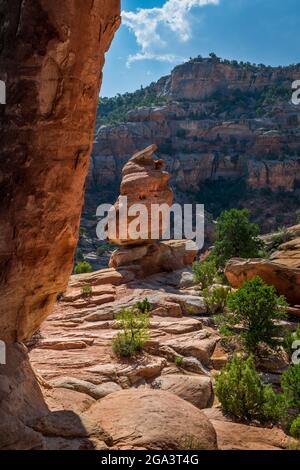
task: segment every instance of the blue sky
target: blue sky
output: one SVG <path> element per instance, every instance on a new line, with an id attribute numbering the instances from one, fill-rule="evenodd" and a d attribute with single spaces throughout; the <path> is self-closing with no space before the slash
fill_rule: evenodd
<path id="1" fill-rule="evenodd" d="M 128 91 L 134 91 L 142 85 L 145 86 L 170 72 L 178 63 L 200 54 L 204 56 L 213 51 L 220 57 L 274 65 L 286 65 L 300 62 L 300 0 L 122 0 L 123 23 L 116 35 L 111 48 L 107 54 L 101 96 L 111 96 Z"/>

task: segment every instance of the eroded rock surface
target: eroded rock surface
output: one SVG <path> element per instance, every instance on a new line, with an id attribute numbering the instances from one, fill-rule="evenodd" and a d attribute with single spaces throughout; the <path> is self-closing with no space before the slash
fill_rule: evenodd
<path id="1" fill-rule="evenodd" d="M 224 417 L 219 408 L 212 408 L 203 411 L 213 425 L 216 431 L 219 450 L 285 450 L 292 446 L 295 441 L 289 437 L 280 429 L 276 427 L 270 428 L 264 428 L 257 426 L 250 426 L 239 423 L 235 423 Z"/>

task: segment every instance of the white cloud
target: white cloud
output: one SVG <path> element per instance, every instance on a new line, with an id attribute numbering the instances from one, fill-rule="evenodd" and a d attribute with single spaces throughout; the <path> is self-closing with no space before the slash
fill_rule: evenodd
<path id="1" fill-rule="evenodd" d="M 144 8 L 133 11 L 122 11 L 123 24 L 129 28 L 135 35 L 137 43 L 141 51 L 134 55 L 129 56 L 127 63 L 129 65 L 136 61 L 153 59 L 161 61 L 173 62 L 180 58 L 177 55 L 166 52 L 169 43 L 164 38 L 166 34 L 172 32 L 181 42 L 186 42 L 191 38 L 192 34 L 189 14 L 193 7 L 203 7 L 210 4 L 218 5 L 221 0 L 167 0 L 165 4 L 160 8 Z"/>
<path id="2" fill-rule="evenodd" d="M 178 58 L 178 56 L 174 54 L 162 54 L 146 52 L 141 52 L 134 55 L 129 55 L 127 62 L 128 67 L 129 66 L 134 62 L 145 60 L 156 60 L 161 62 L 165 62 L 174 63 Z"/>

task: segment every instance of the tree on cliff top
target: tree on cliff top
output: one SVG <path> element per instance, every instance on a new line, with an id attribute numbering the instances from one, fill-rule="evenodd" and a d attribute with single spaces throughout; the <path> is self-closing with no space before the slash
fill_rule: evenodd
<path id="1" fill-rule="evenodd" d="M 228 260 L 235 257 L 246 258 L 252 258 L 259 257 L 264 244 L 258 237 L 259 233 L 259 229 L 258 225 L 254 224 L 249 221 L 249 211 L 246 209 L 232 209 L 223 212 L 217 220 L 217 227 L 216 234 L 217 238 L 215 244 L 212 254 L 218 267 L 223 268 Z"/>

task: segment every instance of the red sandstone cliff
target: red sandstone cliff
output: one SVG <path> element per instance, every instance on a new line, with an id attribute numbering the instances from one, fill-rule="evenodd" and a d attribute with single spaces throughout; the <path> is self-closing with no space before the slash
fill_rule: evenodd
<path id="1" fill-rule="evenodd" d="M 0 34 L 0 78 L 7 84 L 7 105 L 1 108 L 1 149 L 0 168 L 1 196 L 0 213 L 0 274 L 1 290 L 0 313 L 0 338 L 6 341 L 19 341 L 29 337 L 39 326 L 51 309 L 59 292 L 63 291 L 72 269 L 73 253 L 76 248 L 85 182 L 92 145 L 97 104 L 105 53 L 120 22 L 120 0 L 67 0 L 63 2 L 57 0 L 1 1 L 0 10 L 1 23 Z"/>
<path id="2" fill-rule="evenodd" d="M 209 59 L 187 62 L 175 68 L 171 75 L 150 86 L 149 91 L 165 99 L 165 105 L 129 110 L 124 124 L 101 126 L 96 135 L 88 181 L 88 191 L 102 191 L 113 186 L 117 188 L 120 181 L 121 168 L 133 153 L 155 142 L 158 146 L 158 153 L 166 162 L 166 170 L 171 173 L 171 183 L 175 190 L 175 195 L 189 193 L 186 197 L 190 203 L 193 194 L 201 191 L 206 181 L 216 182 L 221 178 L 226 182 L 243 180 L 250 189 L 270 188 L 274 192 L 280 188 L 293 193 L 299 198 L 300 168 L 299 158 L 300 154 L 300 108 L 291 103 L 291 84 L 300 74 L 300 65 L 281 68 L 232 64 Z M 288 225 L 294 222 L 295 204 L 285 204 L 284 212 L 289 216 Z M 266 225 L 265 230 L 271 230 L 276 223 L 275 219 Z M 277 215 L 282 209 L 274 206 L 271 212 Z M 266 200 L 266 206 L 271 204 Z M 264 219 L 267 213 L 264 209 Z"/>

